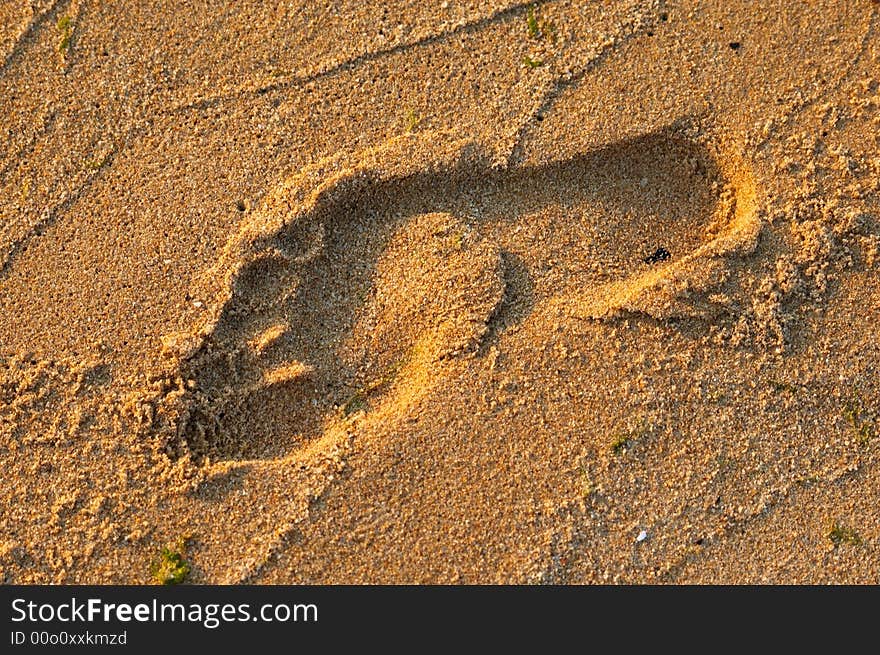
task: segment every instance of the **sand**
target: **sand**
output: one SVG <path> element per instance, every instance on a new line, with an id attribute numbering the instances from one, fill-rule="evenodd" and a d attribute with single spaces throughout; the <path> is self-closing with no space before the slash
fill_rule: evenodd
<path id="1" fill-rule="evenodd" d="M 879 583 L 880 570 L 880 4 L 867 0 L 818 3 L 636 0 L 573 2 L 212 3 L 41 1 L 0 4 L 0 470 L 0 580 L 7 583 L 151 583 L 151 566 L 164 546 L 182 550 L 195 583 Z"/>

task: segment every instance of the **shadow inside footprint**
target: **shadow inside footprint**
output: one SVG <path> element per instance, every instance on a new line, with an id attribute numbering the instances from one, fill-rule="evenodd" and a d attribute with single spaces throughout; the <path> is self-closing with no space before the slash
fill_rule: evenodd
<path id="1" fill-rule="evenodd" d="M 495 171 L 484 158 L 462 147 L 445 161 L 421 163 L 412 143 L 373 154 L 335 178 L 322 170 L 282 185 L 261 210 L 234 260 L 231 289 L 217 305 L 215 317 L 196 351 L 181 361 L 182 378 L 193 380 L 171 452 L 227 458 L 281 457 L 317 437 L 327 420 L 365 410 L 395 386 L 425 384 L 411 376 L 414 361 L 439 367 L 444 360 L 484 352 L 484 345 L 527 318 L 537 303 L 557 298 L 577 298 L 586 290 L 609 288 L 620 282 L 659 276 L 725 233 L 737 210 L 734 204 L 722 202 L 725 179 L 707 148 L 669 130 L 618 143 L 562 162 Z"/>

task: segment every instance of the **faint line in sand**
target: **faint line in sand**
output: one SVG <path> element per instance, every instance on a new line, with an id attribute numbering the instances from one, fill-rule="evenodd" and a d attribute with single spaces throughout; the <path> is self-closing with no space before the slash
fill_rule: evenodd
<path id="1" fill-rule="evenodd" d="M 773 128 L 769 129 L 767 134 L 755 143 L 754 148 L 757 150 L 762 148 L 770 142 L 778 132 L 778 128 L 787 127 L 794 119 L 829 93 L 839 90 L 855 71 L 857 67 L 867 52 L 872 37 L 876 28 L 878 12 L 872 8 L 865 33 L 861 39 L 859 50 L 836 81 L 830 86 L 822 88 L 814 94 L 803 99 L 788 110 Z"/>
<path id="2" fill-rule="evenodd" d="M 57 111 L 50 108 L 47 112 L 43 114 L 41 124 L 38 128 L 34 130 L 30 137 L 24 145 L 16 151 L 8 156 L 0 169 L 0 183 L 5 182 L 6 177 L 16 164 L 20 163 L 21 158 L 25 156 L 27 153 L 32 152 L 40 138 L 53 126 L 57 117 Z"/>
<path id="3" fill-rule="evenodd" d="M 71 0 L 53 0 L 47 9 L 40 13 L 33 16 L 31 20 L 20 33 L 16 39 L 10 51 L 6 56 L 0 68 L 0 76 L 2 76 L 11 65 L 13 61 L 20 56 L 36 31 L 43 25 L 50 16 L 55 15 L 62 4 L 70 4 Z"/>
<path id="4" fill-rule="evenodd" d="M 109 168 L 119 151 L 115 148 L 102 162 L 102 166 L 97 170 L 89 172 L 80 184 L 71 190 L 65 190 L 61 192 L 60 197 L 54 204 L 46 207 L 36 222 L 29 226 L 21 236 L 13 239 L 0 258 L 0 280 L 6 279 L 18 257 L 34 238 L 41 236 L 44 231 L 56 223 L 60 215 L 82 196 L 95 180 Z"/>
<path id="5" fill-rule="evenodd" d="M 771 513 L 788 501 L 799 491 L 804 488 L 805 482 L 801 480 L 792 480 L 787 486 L 772 493 L 770 498 L 759 509 L 739 518 L 734 518 L 723 524 L 719 533 L 712 535 L 713 539 L 730 536 L 736 529 L 768 519 Z M 856 479 L 862 476 L 870 465 L 876 465 L 877 459 L 876 454 L 871 454 L 852 464 L 841 466 L 824 476 L 819 477 L 811 484 L 823 484 L 829 487 L 843 481 Z M 679 576 L 685 566 L 692 561 L 702 559 L 708 556 L 708 552 L 712 544 L 707 544 L 706 548 L 701 549 L 697 552 L 689 552 L 672 561 L 662 576 L 662 582 L 676 584 L 682 584 Z M 683 509 L 677 516 L 684 515 Z"/>
<path id="6" fill-rule="evenodd" d="M 293 75 L 287 78 L 267 83 L 243 85 L 224 93 L 179 104 L 161 113 L 163 114 L 183 112 L 207 108 L 220 103 L 234 100 L 247 95 L 263 95 L 267 93 L 304 85 L 343 72 L 353 70 L 364 64 L 372 62 L 417 48 L 441 42 L 460 34 L 470 34 L 495 23 L 500 22 L 523 13 L 531 7 L 539 7 L 553 0 L 531 0 L 499 10 L 487 16 L 461 24 L 451 29 L 424 36 L 409 42 L 400 43 L 390 47 L 357 55 L 341 62 L 322 65 L 312 72 Z"/>

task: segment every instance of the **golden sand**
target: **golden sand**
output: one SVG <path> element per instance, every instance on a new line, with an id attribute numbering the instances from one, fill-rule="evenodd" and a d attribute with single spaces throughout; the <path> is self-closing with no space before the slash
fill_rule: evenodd
<path id="1" fill-rule="evenodd" d="M 664 0 L 386 3 L 234 2 L 225 7 L 161 2 L 46 0 L 0 4 L 0 468 L 0 581 L 22 583 L 151 582 L 150 565 L 162 547 L 184 543 L 192 582 L 311 583 L 411 582 L 504 583 L 880 583 L 880 289 L 880 4 L 867 0 L 818 3 Z"/>

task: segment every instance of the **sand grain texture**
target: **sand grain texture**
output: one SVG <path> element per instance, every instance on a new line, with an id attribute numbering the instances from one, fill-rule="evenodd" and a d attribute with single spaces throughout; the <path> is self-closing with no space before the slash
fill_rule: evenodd
<path id="1" fill-rule="evenodd" d="M 0 580 L 19 583 L 150 582 L 150 563 L 160 548 L 186 537 L 193 582 L 256 583 L 744 583 L 875 583 L 879 582 L 880 298 L 880 7 L 870 0 L 823 3 L 682 1 L 430 3 L 196 3 L 59 1 L 0 5 L 0 462 L 8 480 L 0 491 Z"/>

